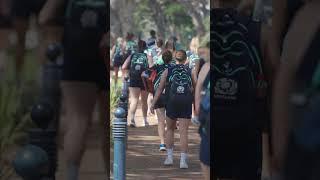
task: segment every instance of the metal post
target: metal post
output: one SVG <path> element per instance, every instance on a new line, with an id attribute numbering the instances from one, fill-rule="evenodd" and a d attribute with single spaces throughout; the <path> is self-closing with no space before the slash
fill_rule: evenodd
<path id="1" fill-rule="evenodd" d="M 62 47 L 58 44 L 50 44 L 47 50 L 47 56 L 50 61 L 43 67 L 40 96 L 40 100 L 33 108 L 31 114 L 32 119 L 38 127 L 30 130 L 29 133 L 29 145 L 19 154 L 16 157 L 14 166 L 18 174 L 26 180 L 32 179 L 36 180 L 34 177 L 41 179 L 45 178 L 51 180 L 55 180 L 55 174 L 57 167 L 57 145 L 56 138 L 59 119 L 60 101 L 60 86 L 61 66 L 56 62 L 61 53 Z M 36 153 L 41 151 L 42 148 L 43 152 L 43 156 L 48 158 L 48 162 L 45 170 L 39 172 L 34 168 L 30 174 L 30 166 L 39 168 L 40 161 L 36 158 Z M 30 150 L 29 146 L 39 147 Z M 35 156 L 34 158 L 24 158 L 27 157 L 32 157 Z"/>
<path id="2" fill-rule="evenodd" d="M 114 148 L 114 163 L 113 167 L 114 173 L 114 180 L 125 180 L 126 178 L 126 142 L 127 128 L 126 113 L 124 109 L 120 107 L 119 107 L 114 111 L 115 118 L 113 121 L 113 128 Z"/>

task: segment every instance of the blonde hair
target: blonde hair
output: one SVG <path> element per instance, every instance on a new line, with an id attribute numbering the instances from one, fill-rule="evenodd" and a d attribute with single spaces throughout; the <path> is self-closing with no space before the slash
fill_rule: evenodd
<path id="1" fill-rule="evenodd" d="M 199 37 L 196 37 L 192 38 L 192 39 L 190 43 L 190 47 L 189 45 L 190 51 L 192 51 L 193 53 L 197 53 L 200 42 L 199 41 Z"/>

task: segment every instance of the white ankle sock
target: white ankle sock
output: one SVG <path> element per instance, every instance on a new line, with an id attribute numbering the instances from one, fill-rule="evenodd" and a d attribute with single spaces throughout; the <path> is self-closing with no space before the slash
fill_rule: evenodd
<path id="1" fill-rule="evenodd" d="M 188 155 L 187 153 L 181 153 L 181 159 L 187 159 Z"/>
<path id="2" fill-rule="evenodd" d="M 169 149 L 167 149 L 167 155 L 172 157 L 173 155 L 173 148 Z"/>

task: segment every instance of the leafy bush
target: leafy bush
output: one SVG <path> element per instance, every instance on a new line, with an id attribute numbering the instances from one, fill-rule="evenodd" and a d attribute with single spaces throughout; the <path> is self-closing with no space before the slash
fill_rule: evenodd
<path id="1" fill-rule="evenodd" d="M 16 86 L 7 82 L 2 82 L 0 88 L 0 164 L 1 170 L 0 175 L 0 179 L 8 179 L 14 172 L 11 163 L 13 156 L 14 152 L 20 145 L 24 143 L 27 137 L 27 133 L 26 130 L 33 126 L 32 122 L 30 118 L 30 114 L 26 111 L 21 102 L 22 94 L 22 90 L 17 88 Z"/>

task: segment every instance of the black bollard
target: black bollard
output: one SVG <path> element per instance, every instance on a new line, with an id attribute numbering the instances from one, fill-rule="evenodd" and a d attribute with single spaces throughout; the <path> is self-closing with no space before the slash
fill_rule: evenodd
<path id="1" fill-rule="evenodd" d="M 37 146 L 32 145 L 28 145 L 23 148 L 23 149 L 18 152 L 17 151 L 16 157 L 13 161 L 13 165 L 17 174 L 21 176 L 24 180 L 40 180 L 45 177 L 45 176 L 48 172 L 49 166 L 49 161 L 48 154 L 41 148 Z"/>
<path id="2" fill-rule="evenodd" d="M 26 180 L 41 180 L 42 178 L 46 178 L 46 180 L 55 180 L 55 175 L 57 167 L 57 162 L 58 158 L 57 153 L 57 144 L 56 139 L 57 135 L 60 110 L 60 101 L 61 93 L 60 89 L 61 69 L 62 65 L 57 61 L 62 52 L 62 47 L 58 44 L 52 44 L 48 46 L 46 54 L 49 61 L 42 68 L 42 77 L 39 101 L 33 108 L 31 112 L 31 118 L 38 127 L 33 129 L 29 130 L 29 145 L 21 153 L 16 156 L 14 166 L 18 174 Z M 23 169 L 26 164 L 31 167 L 39 167 L 37 160 L 23 158 L 28 155 L 35 155 L 34 151 L 41 153 L 41 148 L 48 158 L 48 162 L 46 167 L 46 171 L 42 170 L 41 173 L 41 178 L 37 172 L 38 171 L 30 171 Z M 29 146 L 34 147 L 31 151 Z"/>

